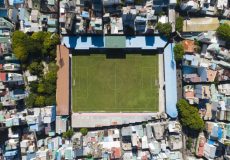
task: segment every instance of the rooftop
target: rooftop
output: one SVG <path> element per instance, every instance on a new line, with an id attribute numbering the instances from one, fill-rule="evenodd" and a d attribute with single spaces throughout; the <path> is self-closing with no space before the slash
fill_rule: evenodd
<path id="1" fill-rule="evenodd" d="M 80 49 L 99 48 L 135 48 L 148 49 L 152 49 L 163 48 L 166 44 L 166 40 L 161 38 L 160 36 L 71 36 L 65 37 L 63 37 L 62 41 L 62 45 L 64 45 L 68 48 L 76 49 Z M 116 43 L 113 42 L 116 41 Z"/>
<path id="2" fill-rule="evenodd" d="M 184 48 L 184 51 L 188 53 L 193 53 L 195 50 L 194 51 L 195 47 L 194 41 L 190 40 L 184 40 L 183 39 L 182 44 Z"/>
<path id="3" fill-rule="evenodd" d="M 191 18 L 188 20 L 184 20 L 183 31 L 186 32 L 197 32 L 212 31 L 216 30 L 219 26 L 219 22 L 218 18 L 205 17 L 203 18 Z"/>

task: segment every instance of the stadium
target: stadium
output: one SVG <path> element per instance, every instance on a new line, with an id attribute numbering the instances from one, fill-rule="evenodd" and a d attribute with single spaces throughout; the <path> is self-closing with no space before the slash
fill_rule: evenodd
<path id="1" fill-rule="evenodd" d="M 59 66 L 57 85 L 57 115 L 72 115 L 72 124 L 73 128 L 105 126 L 134 123 L 149 120 L 153 117 L 165 112 L 171 117 L 177 117 L 176 102 L 176 68 L 173 56 L 173 43 L 169 43 L 164 39 L 158 36 L 72 36 L 62 37 L 61 49 L 59 49 L 57 63 Z M 62 92 L 66 90 L 70 92 Z"/>

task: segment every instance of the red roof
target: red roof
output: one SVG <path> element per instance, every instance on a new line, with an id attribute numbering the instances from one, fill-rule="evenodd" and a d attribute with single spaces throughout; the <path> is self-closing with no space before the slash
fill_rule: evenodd
<path id="1" fill-rule="evenodd" d="M 110 150 L 112 150 L 112 158 L 117 159 L 119 159 L 121 156 L 121 149 L 119 148 L 114 147 Z"/>
<path id="2" fill-rule="evenodd" d="M 202 136 L 199 140 L 198 152 L 197 155 L 198 157 L 202 157 L 204 154 L 204 148 L 205 140 Z"/>
<path id="3" fill-rule="evenodd" d="M 200 140 L 199 146 L 202 147 L 204 147 L 205 142 L 203 141 L 205 140 Z"/>
<path id="4" fill-rule="evenodd" d="M 6 73 L 4 72 L 0 72 L 0 81 L 6 81 Z"/>
<path id="5" fill-rule="evenodd" d="M 195 45 L 194 41 L 190 40 L 185 40 L 181 42 L 183 43 L 182 44 L 184 48 L 184 51 L 188 53 L 193 53 L 195 50 Z"/>
<path id="6" fill-rule="evenodd" d="M 147 155 L 145 155 L 141 157 L 141 160 L 148 160 L 148 159 Z"/>

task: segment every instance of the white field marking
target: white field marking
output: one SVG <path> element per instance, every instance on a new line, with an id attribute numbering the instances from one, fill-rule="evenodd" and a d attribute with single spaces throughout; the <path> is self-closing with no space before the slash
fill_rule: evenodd
<path id="1" fill-rule="evenodd" d="M 114 72 L 115 76 L 114 74 L 115 79 L 114 83 L 115 83 L 114 87 L 115 86 L 114 90 L 115 94 L 115 99 L 114 97 L 115 101 L 115 109 L 116 107 L 116 98 L 117 100 L 116 93 L 116 88 L 117 90 L 116 85 L 116 76 L 117 78 L 116 71 L 116 61 L 115 64 L 115 74 Z"/>
<path id="2" fill-rule="evenodd" d="M 75 80 L 74 78 L 73 85 L 74 87 L 75 85 Z"/>
<path id="3" fill-rule="evenodd" d="M 86 98 L 88 98 L 88 67 L 87 70 L 87 80 L 86 87 L 87 93 Z"/>

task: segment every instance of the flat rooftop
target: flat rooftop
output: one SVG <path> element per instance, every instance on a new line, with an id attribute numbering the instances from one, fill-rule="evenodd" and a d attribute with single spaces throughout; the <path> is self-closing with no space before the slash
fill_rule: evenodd
<path id="1" fill-rule="evenodd" d="M 151 49 L 155 49 L 162 48 L 166 45 L 167 41 L 159 36 L 64 36 L 62 40 L 62 45 L 64 45 L 68 48 L 80 50 L 83 50 L 93 48 L 132 48 Z"/>
<path id="2" fill-rule="evenodd" d="M 203 18 L 192 18 L 188 20 L 184 20 L 183 29 L 184 32 L 199 32 L 210 31 L 214 31 L 219 27 L 220 23 L 218 19 L 219 18 L 205 17 Z"/>
<path id="3" fill-rule="evenodd" d="M 57 48 L 57 64 L 59 68 L 58 72 L 57 73 L 57 80 L 56 99 L 57 105 L 56 110 L 56 114 L 59 115 L 69 115 L 69 76 L 69 71 L 70 73 L 69 66 L 69 49 L 62 45 L 58 45 Z"/>
<path id="4" fill-rule="evenodd" d="M 91 128 L 107 126 L 116 125 L 120 125 L 127 124 L 152 120 L 153 117 L 159 117 L 158 113 L 105 113 L 73 113 L 72 116 L 72 127 L 75 128 L 80 128 L 84 127 Z"/>

